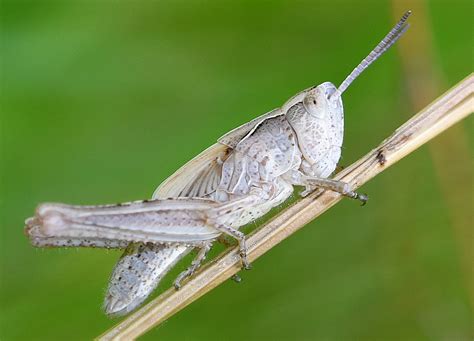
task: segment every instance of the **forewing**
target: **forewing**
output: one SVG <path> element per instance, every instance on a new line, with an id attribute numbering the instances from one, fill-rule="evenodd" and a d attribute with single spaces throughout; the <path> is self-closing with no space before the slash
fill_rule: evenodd
<path id="1" fill-rule="evenodd" d="M 222 163 L 227 157 L 231 149 L 227 146 L 220 143 L 216 143 L 188 162 L 162 183 L 155 191 L 153 195 L 153 199 L 160 199 L 182 197 L 205 197 L 215 191 L 219 183 L 222 169 Z"/>

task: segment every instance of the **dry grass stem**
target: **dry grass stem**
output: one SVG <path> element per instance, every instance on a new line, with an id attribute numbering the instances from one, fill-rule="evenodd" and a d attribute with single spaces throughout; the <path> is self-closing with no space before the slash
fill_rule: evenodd
<path id="1" fill-rule="evenodd" d="M 473 92 L 474 84 L 474 75 L 472 74 L 466 78 L 410 119 L 377 147 L 359 160 L 336 175 L 335 178 L 352 184 L 356 189 L 387 168 L 415 150 L 422 145 L 472 113 L 474 106 Z M 100 336 L 98 340 L 127 340 L 134 339 L 161 323 L 185 307 L 229 278 L 240 270 L 240 258 L 236 248 L 225 252 L 215 260 L 205 266 L 178 291 L 170 289 L 165 292 Z M 339 194 L 328 191 L 316 191 L 307 197 L 300 200 L 281 212 L 248 237 L 249 259 L 253 261 L 327 210 L 343 198 Z"/>

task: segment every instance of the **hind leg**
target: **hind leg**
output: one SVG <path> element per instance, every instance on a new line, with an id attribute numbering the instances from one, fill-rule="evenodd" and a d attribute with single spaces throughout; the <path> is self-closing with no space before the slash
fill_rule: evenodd
<path id="1" fill-rule="evenodd" d="M 255 190 L 250 194 L 241 196 L 227 202 L 220 203 L 215 201 L 195 198 L 155 200 L 125 204 L 98 206 L 78 206 L 59 204 L 43 204 L 38 207 L 35 217 L 28 220 L 26 232 L 32 241 L 45 240 L 59 242 L 70 239 L 78 243 L 86 244 L 90 240 L 98 240 L 111 246 L 121 246 L 128 242 L 153 243 L 157 244 L 168 243 L 179 243 L 191 246 L 200 246 L 204 242 L 215 239 L 222 232 L 239 240 L 244 268 L 250 268 L 246 258 L 245 235 L 231 226 L 235 226 L 241 214 L 253 206 L 266 201 L 265 193 Z"/>

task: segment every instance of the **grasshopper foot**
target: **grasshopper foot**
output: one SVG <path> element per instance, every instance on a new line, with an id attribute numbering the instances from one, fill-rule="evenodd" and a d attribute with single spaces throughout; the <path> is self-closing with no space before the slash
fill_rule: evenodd
<path id="1" fill-rule="evenodd" d="M 236 274 L 232 276 L 231 279 L 233 281 L 237 283 L 239 283 L 243 280 L 242 279 L 239 275 Z"/>
<path id="2" fill-rule="evenodd" d="M 181 286 L 180 282 L 175 281 L 173 284 L 174 287 L 176 291 L 180 290 Z"/>
<path id="3" fill-rule="evenodd" d="M 239 240 L 240 251 L 239 254 L 241 258 L 242 264 L 242 268 L 245 270 L 250 270 L 253 268 L 252 267 L 247 257 L 247 249 L 245 236 L 244 236 L 242 232 L 241 238 Z"/>
<path id="4" fill-rule="evenodd" d="M 241 251 L 240 254 L 241 259 L 242 263 L 242 269 L 247 270 L 251 270 L 252 268 L 252 267 L 247 258 L 246 250 L 245 252 Z"/>
<path id="5" fill-rule="evenodd" d="M 191 274 L 186 274 L 187 270 L 181 273 L 180 273 L 173 283 L 175 290 L 180 290 L 181 286 L 182 286 L 181 283 L 185 278 L 191 276 Z"/>
<path id="6" fill-rule="evenodd" d="M 358 198 L 357 199 L 361 201 L 361 206 L 367 205 L 366 204 L 368 200 L 368 195 L 366 194 L 358 194 Z"/>
<path id="7" fill-rule="evenodd" d="M 359 200 L 361 202 L 361 206 L 363 206 L 367 203 L 368 199 L 368 195 L 366 194 L 360 194 L 356 192 L 352 191 L 350 191 L 344 194 L 345 195 L 353 199 Z"/>

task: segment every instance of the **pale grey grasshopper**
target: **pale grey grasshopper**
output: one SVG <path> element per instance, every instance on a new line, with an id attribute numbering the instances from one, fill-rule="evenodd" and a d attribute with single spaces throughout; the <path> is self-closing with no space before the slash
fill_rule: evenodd
<path id="1" fill-rule="evenodd" d="M 268 212 L 285 201 L 293 192 L 293 186 L 304 186 L 303 196 L 318 188 L 335 191 L 345 196 L 366 202 L 367 197 L 353 191 L 348 184 L 328 178 L 334 171 L 340 158 L 344 126 L 342 95 L 355 78 L 399 39 L 408 27 L 406 21 L 411 12 L 407 12 L 387 35 L 351 73 L 338 88 L 329 82 L 304 90 L 288 100 L 282 107 L 271 111 L 233 130 L 222 137 L 213 145 L 183 166 L 157 188 L 151 200 L 104 206 L 77 206 L 49 203 L 39 205 L 34 216 L 26 221 L 26 232 L 33 245 L 40 247 L 79 247 L 126 248 L 111 277 L 105 300 L 106 314 L 119 315 L 130 312 L 145 300 L 172 266 L 195 248 L 199 249 L 197 256 L 188 269 L 180 274 L 174 284 L 178 289 L 183 280 L 194 273 L 204 259 L 213 242 L 223 233 L 238 240 L 243 267 L 250 268 L 246 256 L 245 235 L 237 229 Z"/>

